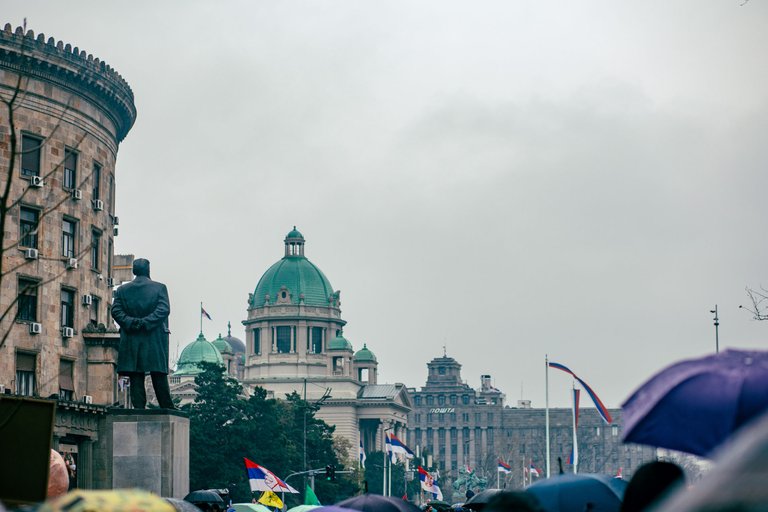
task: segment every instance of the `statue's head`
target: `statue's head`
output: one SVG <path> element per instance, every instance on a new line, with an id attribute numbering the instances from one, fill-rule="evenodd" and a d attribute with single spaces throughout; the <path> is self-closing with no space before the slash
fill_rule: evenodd
<path id="1" fill-rule="evenodd" d="M 133 274 L 136 276 L 141 276 L 150 277 L 150 262 L 146 259 L 141 258 L 133 260 Z"/>

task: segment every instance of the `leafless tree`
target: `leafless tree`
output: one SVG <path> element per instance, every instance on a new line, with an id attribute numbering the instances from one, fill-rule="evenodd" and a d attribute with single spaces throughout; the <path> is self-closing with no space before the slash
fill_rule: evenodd
<path id="1" fill-rule="evenodd" d="M 739 307 L 750 312 L 755 320 L 768 320 L 768 290 L 761 285 L 759 291 L 749 287 L 745 288 L 747 295 L 750 299 L 751 305 L 749 306 L 740 305 Z"/>

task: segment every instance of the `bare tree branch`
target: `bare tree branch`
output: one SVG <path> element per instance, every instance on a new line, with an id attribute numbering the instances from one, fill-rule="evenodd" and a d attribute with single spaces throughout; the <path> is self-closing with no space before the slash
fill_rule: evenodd
<path id="1" fill-rule="evenodd" d="M 768 320 L 768 290 L 761 286 L 759 291 L 749 287 L 745 288 L 748 297 L 749 297 L 752 307 L 740 305 L 739 307 L 748 311 L 752 314 L 754 319 L 759 321 Z"/>

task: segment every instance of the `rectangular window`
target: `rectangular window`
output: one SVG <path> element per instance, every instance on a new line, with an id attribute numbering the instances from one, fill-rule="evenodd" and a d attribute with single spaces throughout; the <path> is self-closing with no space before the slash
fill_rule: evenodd
<path id="1" fill-rule="evenodd" d="M 464 405 L 468 405 L 470 401 L 470 399 L 469 395 L 463 395 L 462 398 L 462 402 Z"/>
<path id="2" fill-rule="evenodd" d="M 414 421 L 415 423 L 419 423 L 421 420 L 421 414 L 418 414 L 418 413 L 414 415 Z"/>
<path id="3" fill-rule="evenodd" d="M 75 246 L 75 242 L 77 226 L 77 222 L 76 221 L 64 218 L 62 222 L 62 256 L 69 258 L 74 258 L 76 253 Z"/>
<path id="4" fill-rule="evenodd" d="M 76 152 L 69 149 L 65 149 L 65 155 L 63 165 L 64 169 L 63 180 L 63 188 L 68 189 L 75 189 L 77 185 L 77 160 L 78 156 Z"/>
<path id="5" fill-rule="evenodd" d="M 113 206 L 115 202 L 114 191 L 114 176 L 110 173 L 108 177 L 108 184 L 109 188 L 108 193 L 108 199 L 110 206 L 110 213 L 114 216 L 114 210 Z"/>
<path id="6" fill-rule="evenodd" d="M 253 331 L 253 353 L 258 355 L 259 353 L 260 355 L 260 348 L 261 344 L 260 335 L 261 329 L 257 328 L 256 327 Z"/>
<path id="7" fill-rule="evenodd" d="M 75 291 L 67 288 L 61 288 L 61 327 L 67 327 L 74 328 L 74 321 Z"/>
<path id="8" fill-rule="evenodd" d="M 462 413 L 462 418 L 463 422 L 468 423 L 469 421 L 469 413 Z"/>
<path id="9" fill-rule="evenodd" d="M 92 182 L 93 186 L 92 195 L 92 199 L 96 200 L 100 199 L 100 192 L 101 170 L 101 165 L 95 162 L 93 163 Z"/>
<path id="10" fill-rule="evenodd" d="M 97 327 L 99 323 L 99 312 L 101 305 L 101 298 L 92 295 L 92 302 L 89 308 L 89 325 L 93 327 Z"/>
<path id="11" fill-rule="evenodd" d="M 445 396 L 441 395 L 439 396 L 438 397 L 438 405 L 444 405 L 445 403 Z"/>
<path id="12" fill-rule="evenodd" d="M 321 354 L 323 350 L 323 327 L 311 327 L 311 353 L 316 354 Z"/>
<path id="13" fill-rule="evenodd" d="M 40 176 L 40 161 L 42 140 L 25 134 L 22 137 L 21 173 L 22 176 Z"/>
<path id="14" fill-rule="evenodd" d="M 458 397 L 455 395 L 451 395 L 450 398 L 450 404 L 453 405 L 457 405 Z"/>
<path id="15" fill-rule="evenodd" d="M 32 354 L 17 352 L 16 357 L 16 393 L 20 395 L 31 396 L 35 395 L 35 381 L 36 359 L 36 355 Z"/>
<path id="16" fill-rule="evenodd" d="M 37 209 L 21 206 L 20 209 L 20 247 L 38 248 L 38 243 L 39 212 Z"/>
<path id="17" fill-rule="evenodd" d="M 276 327 L 276 351 L 279 353 L 291 353 L 291 327 L 287 326 Z"/>
<path id="18" fill-rule="evenodd" d="M 494 417 L 493 413 L 487 413 L 487 419 L 488 423 L 492 423 L 494 418 Z"/>
<path id="19" fill-rule="evenodd" d="M 37 322 L 37 312 L 38 290 L 39 282 L 34 280 L 23 278 L 18 278 L 18 292 L 19 296 L 17 304 L 18 305 L 17 320 L 33 322 Z"/>
<path id="20" fill-rule="evenodd" d="M 102 234 L 100 230 L 92 229 L 91 260 L 92 268 L 97 270 L 100 269 L 100 262 L 101 240 Z"/>
<path id="21" fill-rule="evenodd" d="M 69 401 L 73 400 L 74 392 L 74 385 L 73 372 L 74 362 L 71 360 L 61 359 L 59 369 L 59 393 L 60 399 Z"/>
<path id="22" fill-rule="evenodd" d="M 108 241 L 107 264 L 107 277 L 112 278 L 112 266 L 113 246 L 112 239 L 108 237 Z"/>

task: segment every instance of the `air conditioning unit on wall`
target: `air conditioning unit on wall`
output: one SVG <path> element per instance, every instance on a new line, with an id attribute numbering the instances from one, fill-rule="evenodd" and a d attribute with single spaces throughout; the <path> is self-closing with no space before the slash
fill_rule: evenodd
<path id="1" fill-rule="evenodd" d="M 102 211 L 104 208 L 103 201 L 98 199 L 94 199 L 93 201 L 92 199 L 93 209 L 96 211 Z"/>
<path id="2" fill-rule="evenodd" d="M 81 189 L 74 189 L 72 192 L 72 199 L 76 201 L 82 200 L 83 194 Z"/>
<path id="3" fill-rule="evenodd" d="M 91 295 L 89 294 L 85 294 L 87 295 L 83 295 L 82 300 L 83 305 L 86 306 L 90 306 L 92 303 L 93 299 Z"/>
<path id="4" fill-rule="evenodd" d="M 33 322 L 29 324 L 29 330 L 30 334 L 41 334 L 42 332 L 42 323 Z"/>
<path id="5" fill-rule="evenodd" d="M 71 327 L 63 327 L 62 330 L 62 337 L 65 338 L 72 338 L 74 335 L 74 329 Z"/>
<path id="6" fill-rule="evenodd" d="M 31 176 L 30 179 L 30 186 L 35 188 L 39 188 L 43 187 L 44 183 L 43 178 L 39 176 Z"/>
<path id="7" fill-rule="evenodd" d="M 77 258 L 68 258 L 66 264 L 66 268 L 69 270 L 73 270 L 78 268 L 78 262 Z"/>
<path id="8" fill-rule="evenodd" d="M 92 404 L 93 402 L 93 397 L 90 395 L 84 395 L 83 398 L 83 402 L 86 404 Z"/>
<path id="9" fill-rule="evenodd" d="M 33 248 L 29 248 L 24 250 L 24 255 L 25 259 L 30 260 L 37 260 L 39 256 L 39 254 L 38 249 Z"/>

